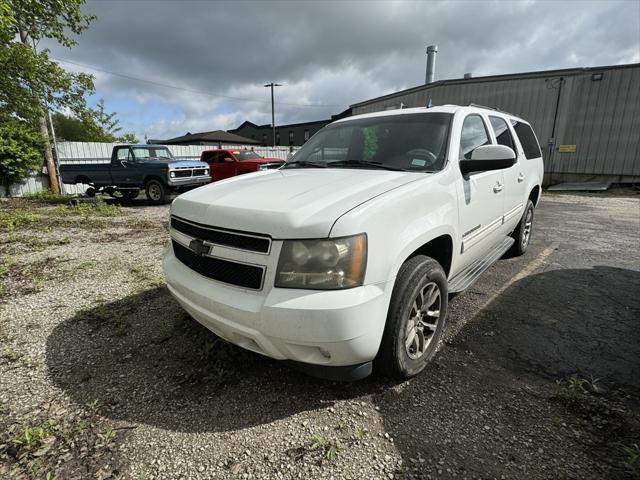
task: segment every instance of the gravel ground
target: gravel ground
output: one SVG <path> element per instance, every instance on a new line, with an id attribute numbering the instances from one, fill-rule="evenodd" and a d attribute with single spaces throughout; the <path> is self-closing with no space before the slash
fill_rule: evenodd
<path id="1" fill-rule="evenodd" d="M 499 261 L 470 290 L 452 299 L 445 341 L 433 364 L 419 377 L 399 384 L 376 375 L 351 385 L 313 379 L 266 358 L 223 343 L 189 317 L 174 302 L 164 286 L 160 261 L 167 240 L 166 223 L 169 208 L 144 205 L 74 208 L 45 206 L 23 201 L 2 201 L 0 214 L 0 478 L 126 478 L 141 479 L 278 478 L 571 479 L 634 478 L 640 468 L 640 430 L 638 394 L 640 387 L 640 334 L 636 326 L 640 313 L 640 199 L 629 190 L 622 195 L 545 195 L 537 212 L 537 229 L 528 255 Z"/>

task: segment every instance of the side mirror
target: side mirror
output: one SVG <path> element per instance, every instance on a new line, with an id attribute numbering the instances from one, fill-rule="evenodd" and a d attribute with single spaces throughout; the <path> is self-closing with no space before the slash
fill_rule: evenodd
<path id="1" fill-rule="evenodd" d="M 228 163 L 234 163 L 234 160 L 230 157 L 225 157 L 224 159 L 223 157 L 223 162 Z"/>
<path id="2" fill-rule="evenodd" d="M 459 161 L 460 169 L 463 175 L 467 175 L 474 172 L 479 172 L 497 170 L 509 168 L 516 163 L 516 155 L 512 148 L 502 145 L 485 145 L 477 148 L 472 152 L 471 159 L 463 159 Z"/>

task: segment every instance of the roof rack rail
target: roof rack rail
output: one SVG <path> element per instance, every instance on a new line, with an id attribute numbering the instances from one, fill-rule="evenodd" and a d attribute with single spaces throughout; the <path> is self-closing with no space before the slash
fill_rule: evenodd
<path id="1" fill-rule="evenodd" d="M 504 113 L 515 116 L 515 115 L 511 113 L 496 107 L 487 106 L 473 103 L 469 103 L 468 106 L 479 108 L 487 109 L 497 111 L 503 113 Z"/>

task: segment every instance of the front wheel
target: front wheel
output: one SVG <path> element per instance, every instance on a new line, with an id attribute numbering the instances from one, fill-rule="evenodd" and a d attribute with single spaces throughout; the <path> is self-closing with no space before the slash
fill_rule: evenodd
<path id="1" fill-rule="evenodd" d="M 526 207 L 521 220 L 511 236 L 513 237 L 515 241 L 508 253 L 511 256 L 520 256 L 525 253 L 529 245 L 533 228 L 534 212 L 534 206 L 532 201 L 528 200 Z"/>
<path id="2" fill-rule="evenodd" d="M 149 200 L 154 204 L 162 204 L 166 203 L 169 195 L 168 189 L 164 183 L 159 180 L 153 179 L 147 182 L 146 187 L 146 194 Z"/>
<path id="3" fill-rule="evenodd" d="M 429 256 L 417 255 L 403 264 L 395 282 L 380 350 L 374 362 L 375 367 L 384 374 L 393 378 L 404 379 L 414 376 L 422 371 L 435 354 L 442 335 L 446 319 L 448 304 L 448 289 L 446 275 L 440 264 Z"/>

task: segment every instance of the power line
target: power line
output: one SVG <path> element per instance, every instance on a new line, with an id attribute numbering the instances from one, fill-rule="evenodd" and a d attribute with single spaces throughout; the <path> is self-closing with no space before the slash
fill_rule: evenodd
<path id="1" fill-rule="evenodd" d="M 54 60 L 93 70 L 98 71 L 123 78 L 140 82 L 146 83 L 165 88 L 174 89 L 196 94 L 218 98 L 222 98 L 235 101 L 250 102 L 268 104 L 271 102 L 261 100 L 216 94 L 209 92 L 201 91 L 164 83 L 120 73 L 94 66 L 56 57 L 51 56 Z M 330 104 L 304 104 L 296 103 L 278 102 L 279 105 L 284 105 L 298 107 L 307 107 L 324 108 L 329 107 L 344 108 L 344 105 Z"/>

